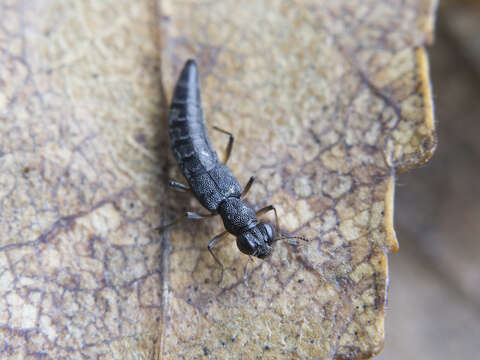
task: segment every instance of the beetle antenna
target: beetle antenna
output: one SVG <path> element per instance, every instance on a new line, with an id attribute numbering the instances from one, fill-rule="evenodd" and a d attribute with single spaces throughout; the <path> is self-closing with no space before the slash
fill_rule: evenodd
<path id="1" fill-rule="evenodd" d="M 278 241 L 292 239 L 296 239 L 301 240 L 306 242 L 310 242 L 311 241 L 310 239 L 303 236 L 281 236 L 274 240 L 276 241 L 274 242 Z M 293 243 L 296 244 L 297 246 L 297 243 Z"/>

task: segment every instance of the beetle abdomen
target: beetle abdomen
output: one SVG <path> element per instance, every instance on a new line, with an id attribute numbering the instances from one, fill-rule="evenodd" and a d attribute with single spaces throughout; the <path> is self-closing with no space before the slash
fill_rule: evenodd
<path id="1" fill-rule="evenodd" d="M 193 60 L 189 60 L 182 71 L 174 91 L 170 110 L 169 123 L 169 132 L 174 155 L 184 175 L 190 183 L 191 178 L 198 174 L 211 170 L 218 162 L 218 158 L 216 153 L 212 148 L 206 130 L 204 122 L 199 88 L 198 83 L 198 74 L 196 65 Z"/>
<path id="2" fill-rule="evenodd" d="M 189 60 L 182 71 L 174 91 L 169 118 L 169 133 L 173 152 L 180 168 L 196 197 L 206 209 L 212 212 L 216 212 L 220 203 L 228 197 L 240 197 L 242 190 L 238 182 L 228 167 L 219 161 L 216 153 L 212 148 L 207 134 L 202 111 L 196 64 L 193 60 Z"/>

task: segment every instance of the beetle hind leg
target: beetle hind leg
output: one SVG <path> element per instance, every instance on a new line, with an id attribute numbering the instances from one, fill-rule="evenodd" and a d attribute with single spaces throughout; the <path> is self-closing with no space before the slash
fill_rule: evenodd
<path id="1" fill-rule="evenodd" d="M 231 133 L 216 126 L 213 126 L 213 130 L 214 129 L 220 132 L 229 136 L 229 139 L 226 151 L 225 152 L 223 160 L 223 162 L 225 165 L 230 157 L 232 150 L 234 141 L 234 137 Z"/>

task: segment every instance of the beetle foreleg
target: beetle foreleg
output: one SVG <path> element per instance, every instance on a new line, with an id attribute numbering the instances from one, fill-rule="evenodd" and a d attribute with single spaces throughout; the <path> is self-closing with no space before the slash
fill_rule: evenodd
<path id="1" fill-rule="evenodd" d="M 260 216 L 268 212 L 273 210 L 275 215 L 276 229 L 277 235 L 279 238 L 281 234 L 280 231 L 278 216 L 276 209 L 273 205 L 269 205 L 263 208 L 262 208 L 256 212 L 256 216 Z"/>
<path id="2" fill-rule="evenodd" d="M 210 253 L 213 257 L 217 263 L 221 268 L 221 275 L 220 279 L 218 283 L 219 284 L 222 282 L 223 278 L 224 271 L 224 267 L 223 265 L 216 255 L 214 254 L 213 249 L 213 248 L 217 242 L 219 240 L 229 233 L 226 231 L 225 231 L 212 238 L 208 245 L 208 249 Z"/>

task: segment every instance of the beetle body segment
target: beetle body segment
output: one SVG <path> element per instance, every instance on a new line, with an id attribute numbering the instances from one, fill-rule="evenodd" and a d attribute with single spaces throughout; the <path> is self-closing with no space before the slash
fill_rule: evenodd
<path id="1" fill-rule="evenodd" d="M 205 208 L 212 212 L 217 212 L 221 202 L 230 197 L 241 197 L 242 188 L 228 167 L 219 161 L 217 154 L 212 147 L 206 131 L 201 104 L 197 67 L 193 60 L 188 60 L 180 76 L 173 94 L 169 120 L 169 133 L 175 158 L 182 172 L 190 186 L 195 196 Z"/>

